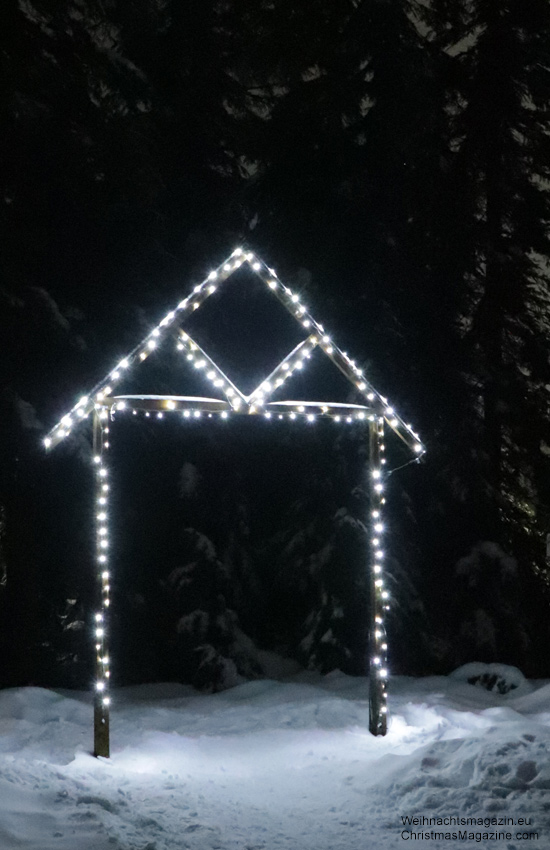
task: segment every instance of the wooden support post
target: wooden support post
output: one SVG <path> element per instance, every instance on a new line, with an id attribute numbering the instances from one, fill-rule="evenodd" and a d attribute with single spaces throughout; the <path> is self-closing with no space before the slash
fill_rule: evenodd
<path id="1" fill-rule="evenodd" d="M 384 528 L 382 509 L 385 503 L 382 458 L 384 447 L 384 418 L 376 417 L 370 421 L 369 434 L 369 461 L 368 468 L 370 504 L 370 514 L 368 526 L 369 534 L 370 605 L 369 660 L 369 731 L 374 735 L 385 735 L 387 731 L 387 646 L 384 622 L 387 605 L 387 592 L 384 588 L 383 571 L 383 559 L 384 553 L 382 544 Z"/>
<path id="2" fill-rule="evenodd" d="M 104 437 L 105 431 L 102 426 L 97 409 L 93 415 L 93 463 L 95 475 L 95 485 L 96 495 L 94 508 L 96 517 L 96 547 L 95 556 L 100 594 L 100 604 L 96 606 L 93 625 L 95 654 L 94 713 L 94 755 L 108 758 L 110 754 L 109 711 L 110 699 L 109 695 L 110 665 L 108 651 L 108 618 L 110 595 L 110 581 L 108 547 L 108 529 L 107 525 L 109 485 L 107 481 L 108 471 L 104 461 L 104 452 L 107 446 Z"/>

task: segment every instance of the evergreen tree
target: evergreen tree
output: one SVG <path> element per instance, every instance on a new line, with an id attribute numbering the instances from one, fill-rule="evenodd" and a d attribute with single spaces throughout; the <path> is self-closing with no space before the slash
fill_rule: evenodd
<path id="1" fill-rule="evenodd" d="M 461 320 L 467 363 L 464 379 L 473 423 L 472 442 L 476 448 L 478 477 L 473 495 L 474 504 L 484 505 L 486 529 L 497 535 L 504 533 L 530 549 L 530 561 L 541 563 L 542 550 L 540 534 L 548 518 L 538 508 L 547 461 L 541 451 L 541 440 L 549 437 L 545 385 L 549 380 L 548 361 L 547 278 L 549 198 L 546 183 L 548 175 L 548 98 L 550 94 L 549 55 L 550 8 L 545 2 L 495 4 L 481 0 L 462 4 L 460 27 L 452 31 L 458 69 L 452 123 L 455 150 L 453 169 L 467 189 L 461 199 L 462 229 L 457 235 L 462 263 L 460 267 L 466 297 Z"/>

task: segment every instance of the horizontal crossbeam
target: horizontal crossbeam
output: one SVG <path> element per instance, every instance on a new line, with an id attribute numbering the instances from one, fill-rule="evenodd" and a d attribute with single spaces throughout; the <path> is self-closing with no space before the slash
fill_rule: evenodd
<path id="1" fill-rule="evenodd" d="M 180 411 L 187 418 L 193 417 L 197 418 L 204 413 L 209 415 L 217 414 L 226 419 L 229 414 L 244 415 L 262 415 L 267 418 L 285 418 L 294 419 L 302 417 L 310 420 L 319 416 L 327 417 L 339 421 L 368 420 L 374 418 L 374 410 L 364 405 L 333 402 L 297 400 L 287 400 L 267 403 L 259 407 L 253 403 L 243 405 L 237 411 L 228 400 L 204 397 L 190 396 L 132 395 L 118 395 L 114 397 L 106 397 L 96 404 L 102 418 L 106 418 L 111 414 L 121 412 L 153 414 L 159 415 Z"/>

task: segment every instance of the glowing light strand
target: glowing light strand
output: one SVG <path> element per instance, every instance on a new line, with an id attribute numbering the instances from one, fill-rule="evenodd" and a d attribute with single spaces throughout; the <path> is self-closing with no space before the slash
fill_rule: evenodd
<path id="1" fill-rule="evenodd" d="M 301 370 L 306 360 L 310 357 L 311 353 L 318 344 L 319 340 L 315 335 L 310 335 L 307 339 L 299 343 L 278 365 L 247 398 L 247 402 L 258 405 L 264 405 L 274 392 L 281 387 L 288 378 L 297 370 Z"/>
<path id="2" fill-rule="evenodd" d="M 385 586 L 384 575 L 384 538 L 385 528 L 383 509 L 386 501 L 385 497 L 384 454 L 384 417 L 378 417 L 370 426 L 370 444 L 369 448 L 370 462 L 369 472 L 370 510 L 370 556 L 371 600 L 369 694 L 369 728 L 372 734 L 385 735 L 387 731 L 388 708 L 387 703 L 387 685 L 388 681 L 387 646 L 385 624 L 385 616 L 389 608 L 389 593 Z"/>
<path id="3" fill-rule="evenodd" d="M 109 756 L 109 708 L 111 700 L 109 687 L 111 674 L 108 641 L 110 598 L 110 563 L 108 518 L 109 512 L 109 472 L 105 457 L 110 445 L 110 427 L 102 423 L 100 415 L 96 410 L 94 417 L 93 451 L 92 460 L 95 477 L 95 492 L 96 564 L 100 594 L 100 604 L 94 616 L 93 630 L 96 664 L 96 675 L 94 705 L 94 748 L 96 755 Z"/>
<path id="4" fill-rule="evenodd" d="M 270 268 L 252 252 L 247 252 L 242 248 L 237 248 L 231 255 L 194 288 L 193 292 L 179 303 L 176 309 L 167 314 L 153 330 L 94 387 L 88 396 L 83 396 L 75 406 L 51 430 L 43 441 L 46 449 L 52 448 L 72 431 L 73 427 L 88 416 L 97 402 L 101 402 L 131 366 L 146 359 L 164 340 L 174 323 L 179 322 L 188 314 L 196 310 L 236 271 L 246 262 L 273 293 L 302 327 L 314 330 L 319 336 L 321 348 L 343 374 L 370 403 L 374 402 L 393 431 L 420 457 L 426 451 L 417 433 L 398 415 L 385 397 L 375 389 L 364 376 L 362 371 L 349 356 L 338 347 L 319 322 L 315 320 L 298 295 L 280 281 L 274 269 Z"/>
<path id="5" fill-rule="evenodd" d="M 97 402 L 102 402 L 104 397 L 109 395 L 112 389 L 133 366 L 142 362 L 163 343 L 166 338 L 171 335 L 174 325 L 180 322 L 189 314 L 200 307 L 203 302 L 245 262 L 241 249 L 236 249 L 229 259 L 220 264 L 215 270 L 211 271 L 199 285 L 195 286 L 193 292 L 179 303 L 175 309 L 170 312 L 100 381 L 92 389 L 87 396 L 82 396 L 69 412 L 49 431 L 43 441 L 46 449 L 52 449 L 62 440 L 71 433 L 72 427 L 87 418 L 94 409 Z"/>
<path id="6" fill-rule="evenodd" d="M 310 422 L 312 417 L 321 417 L 348 424 L 359 422 L 364 424 L 375 419 L 370 408 L 363 405 L 335 402 L 311 401 L 279 401 L 235 409 L 227 400 L 189 396 L 131 395 L 107 397 L 97 406 L 100 419 L 108 417 L 110 411 L 111 417 L 120 412 L 135 415 L 143 412 L 145 417 L 156 416 L 161 419 L 166 412 L 179 413 L 185 418 L 196 418 L 206 413 L 207 417 L 220 416 L 225 419 L 230 414 L 272 414 L 273 419 L 303 419 Z"/>
<path id="7" fill-rule="evenodd" d="M 186 332 L 180 330 L 178 345 L 178 349 L 186 354 L 187 361 L 197 370 L 216 388 L 222 391 L 232 408 L 237 409 L 247 404 L 247 399 L 195 340 Z"/>
<path id="8" fill-rule="evenodd" d="M 379 393 L 365 377 L 363 372 L 349 356 L 338 347 L 331 336 L 327 334 L 323 325 L 316 321 L 308 310 L 300 302 L 300 297 L 280 281 L 275 271 L 259 260 L 259 268 L 255 269 L 259 276 L 292 316 L 305 327 L 314 329 L 320 337 L 320 347 L 363 397 L 371 403 L 375 402 L 386 421 L 407 446 L 420 456 L 426 452 L 418 434 L 393 410 L 386 397 Z"/>

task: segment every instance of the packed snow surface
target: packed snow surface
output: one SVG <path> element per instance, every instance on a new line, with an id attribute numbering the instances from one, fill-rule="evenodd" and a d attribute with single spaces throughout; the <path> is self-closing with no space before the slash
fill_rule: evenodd
<path id="1" fill-rule="evenodd" d="M 324 677 L 302 672 L 283 681 L 261 680 L 208 697 L 176 684 L 131 687 L 114 692 L 112 719 L 112 759 L 106 760 L 91 757 L 92 710 L 89 695 L 29 688 L 0 691 L 0 850 L 169 850 L 361 850 L 399 848 L 550 848 L 550 684 L 516 678 L 517 687 L 505 694 L 480 688 L 458 678 L 392 679 L 390 690 L 391 716 L 388 736 L 376 739 L 368 733 L 368 681 L 334 673 Z M 481 819 L 474 825 L 451 826 L 453 818 Z M 422 818 L 447 821 L 447 825 L 430 825 Z M 454 833 L 456 838 L 434 837 Z"/>

